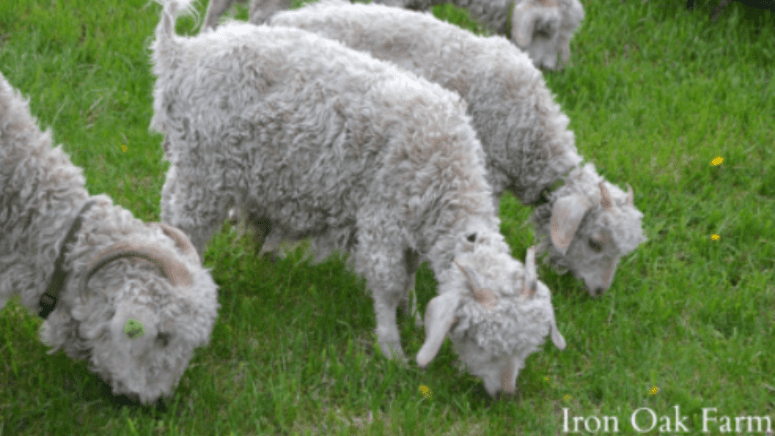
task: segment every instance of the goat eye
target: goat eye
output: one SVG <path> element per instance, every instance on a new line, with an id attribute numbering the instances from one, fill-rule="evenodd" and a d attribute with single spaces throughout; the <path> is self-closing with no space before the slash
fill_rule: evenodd
<path id="1" fill-rule="evenodd" d="M 602 243 L 593 239 L 589 239 L 589 244 L 590 248 L 596 252 L 600 252 L 603 248 Z"/>
<path id="2" fill-rule="evenodd" d="M 158 347 L 163 348 L 167 347 L 167 346 L 169 342 L 169 334 L 165 333 L 159 333 L 156 338 L 155 342 Z"/>
<path id="3" fill-rule="evenodd" d="M 472 243 L 474 243 L 476 240 L 476 233 L 473 233 L 467 236 L 467 240 Z"/>

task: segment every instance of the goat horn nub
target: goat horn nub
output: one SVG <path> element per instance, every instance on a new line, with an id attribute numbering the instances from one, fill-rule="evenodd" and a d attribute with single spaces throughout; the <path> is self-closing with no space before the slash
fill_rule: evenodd
<path id="1" fill-rule="evenodd" d="M 606 187 L 605 188 L 604 182 L 600 181 L 599 186 L 601 193 L 601 204 L 607 211 L 611 211 L 613 207 L 613 202 L 610 193 Z"/>
<path id="2" fill-rule="evenodd" d="M 600 188 L 600 203 L 607 211 L 611 211 L 613 209 L 614 203 L 611 199 L 611 194 L 605 186 L 605 182 L 601 182 L 597 184 Z"/>
<path id="3" fill-rule="evenodd" d="M 161 268 L 162 272 L 174 287 L 189 287 L 193 285 L 193 279 L 191 274 L 187 267 L 179 261 L 175 259 L 175 254 L 166 249 L 162 249 L 149 245 L 143 245 L 136 243 L 125 243 L 123 242 L 112 245 L 101 252 L 91 263 L 86 273 L 83 277 L 80 288 L 82 299 L 86 300 L 85 293 L 90 278 L 101 268 L 111 262 L 120 258 L 129 257 L 138 257 L 149 261 L 157 265 Z"/>
<path id="4" fill-rule="evenodd" d="M 461 266 L 460 264 L 453 260 L 453 261 L 466 277 L 472 287 L 476 301 L 484 307 L 489 308 L 495 307 L 497 303 L 494 293 L 488 289 L 483 288 L 477 277 L 476 272 L 470 268 Z"/>
<path id="5" fill-rule="evenodd" d="M 537 289 L 537 277 L 535 255 L 535 247 L 530 247 L 527 251 L 525 266 L 525 273 L 522 294 L 524 296 L 533 297 Z"/>

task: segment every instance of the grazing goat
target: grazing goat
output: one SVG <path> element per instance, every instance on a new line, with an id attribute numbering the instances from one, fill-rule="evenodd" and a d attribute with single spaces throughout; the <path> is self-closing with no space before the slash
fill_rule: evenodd
<path id="1" fill-rule="evenodd" d="M 342 1 L 324 1 L 296 10 L 276 14 L 267 22 L 271 26 L 300 28 L 336 41 L 417 74 L 461 95 L 468 102 L 468 112 L 484 149 L 488 180 L 493 190 L 495 205 L 502 191 L 510 191 L 525 204 L 548 203 L 537 208 L 533 216 L 542 254 L 548 251 L 550 260 L 562 271 L 569 270 L 583 280 L 592 296 L 610 288 L 619 259 L 632 251 L 644 240 L 641 227 L 642 214 L 634 207 L 632 190 L 627 195 L 614 185 L 603 181 L 591 163 L 581 167 L 573 133 L 567 129 L 569 121 L 547 88 L 541 73 L 530 63 L 526 56 L 501 37 L 479 37 L 436 19 L 432 15 L 379 5 L 350 4 Z M 271 232 L 267 238 L 267 250 L 273 249 L 281 235 Z M 550 194 L 549 188 L 564 177 L 565 185 Z M 258 217 L 248 210 L 251 221 L 256 222 Z"/>
<path id="2" fill-rule="evenodd" d="M 73 359 L 88 359 L 91 369 L 111 385 L 115 395 L 123 394 L 150 404 L 162 396 L 169 396 L 184 372 L 195 348 L 207 344 L 217 315 L 217 287 L 187 237 L 180 231 L 165 224 L 140 222 L 129 211 L 116 205 L 105 195 L 89 196 L 80 168 L 73 165 L 61 147 L 51 148 L 51 133 L 41 132 L 29 111 L 28 104 L 0 74 L 0 309 L 13 294 L 20 294 L 22 305 L 46 319 L 41 332 L 41 340 L 52 347 L 52 353 L 61 348 Z"/>
<path id="3" fill-rule="evenodd" d="M 311 244 L 319 258 L 333 251 L 347 252 L 356 272 L 364 277 L 374 300 L 379 346 L 386 357 L 404 358 L 396 322 L 397 303 L 413 284 L 418 260 L 428 260 L 440 282 L 439 295 L 431 301 L 426 318 L 426 341 L 417 362 L 427 366 L 449 331 L 471 373 L 483 378 L 487 392 L 512 391 L 517 367 L 514 362 L 550 334 L 556 345 L 564 347 L 545 288 L 526 279 L 523 265 L 512 258 L 502 235 L 485 174 L 483 151 L 465 113 L 466 105 L 457 95 L 394 66 L 305 31 L 232 22 L 194 37 L 184 38 L 174 35 L 175 16 L 187 2 L 167 1 L 152 47 L 156 80 L 152 127 L 165 135 L 165 154 L 171 164 L 162 193 L 162 219 L 188 233 L 200 253 L 232 203 L 265 219 L 289 240 L 311 237 Z M 536 326 L 525 327 L 520 309 L 537 304 L 544 308 Z M 523 297 L 520 293 L 527 280 L 528 295 Z"/>
<path id="4" fill-rule="evenodd" d="M 484 24 L 496 34 L 509 35 L 513 43 L 526 52 L 537 67 L 551 70 L 562 69 L 570 57 L 570 39 L 584 17 L 583 7 L 578 0 L 453 0 L 456 6 L 468 9 L 472 17 Z M 291 4 L 291 0 L 252 0 L 250 8 L 249 21 L 254 24 L 262 24 L 277 12 L 288 9 Z M 381 3 L 388 6 L 401 7 L 416 10 L 426 10 L 435 5 L 450 2 L 446 0 L 375 0 L 374 3 Z M 216 28 L 219 17 L 237 0 L 211 0 L 205 21 L 205 28 Z M 509 30 L 509 15 L 511 11 L 511 25 Z M 560 63 L 556 62 L 559 54 Z"/>

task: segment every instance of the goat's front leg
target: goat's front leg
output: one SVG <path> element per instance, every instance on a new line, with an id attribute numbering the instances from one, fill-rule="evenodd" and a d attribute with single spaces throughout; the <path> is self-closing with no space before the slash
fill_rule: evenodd
<path id="1" fill-rule="evenodd" d="M 402 297 L 406 292 L 406 285 L 408 277 L 405 255 L 405 249 L 395 244 L 395 236 L 385 233 L 379 224 L 371 227 L 361 227 L 358 238 L 358 247 L 355 256 L 355 263 L 356 271 L 365 277 L 373 298 L 376 317 L 376 333 L 379 345 L 384 355 L 388 358 L 395 358 L 405 363 L 406 359 L 400 344 L 400 338 L 396 320 L 396 311 Z"/>
<path id="2" fill-rule="evenodd" d="M 228 204 L 230 197 L 228 193 L 219 191 L 212 186 L 219 186 L 218 181 L 208 180 L 210 173 L 202 173 L 202 168 L 181 168 L 173 164 L 170 168 L 162 191 L 161 214 L 162 222 L 169 224 L 179 229 L 188 235 L 201 258 L 206 244 L 222 221 L 226 218 Z"/>

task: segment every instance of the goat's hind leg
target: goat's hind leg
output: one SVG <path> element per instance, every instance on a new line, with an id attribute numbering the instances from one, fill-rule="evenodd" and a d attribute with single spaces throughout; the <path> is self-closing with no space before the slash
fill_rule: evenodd
<path id="1" fill-rule="evenodd" d="M 423 321 L 417 309 L 416 274 L 420 264 L 419 254 L 412 250 L 407 250 L 406 254 L 407 274 L 407 278 L 404 292 L 399 303 L 403 314 L 408 317 L 414 318 L 415 322 L 415 326 L 419 328 L 423 327 Z"/>
<path id="2" fill-rule="evenodd" d="M 221 16 L 225 13 L 228 8 L 234 4 L 236 0 L 211 0 L 208 6 L 206 14 L 205 21 L 203 28 L 208 28 L 215 29 Z"/>

